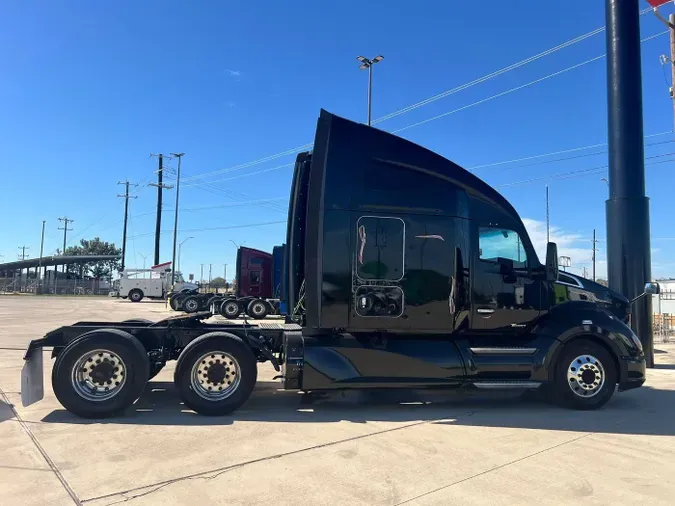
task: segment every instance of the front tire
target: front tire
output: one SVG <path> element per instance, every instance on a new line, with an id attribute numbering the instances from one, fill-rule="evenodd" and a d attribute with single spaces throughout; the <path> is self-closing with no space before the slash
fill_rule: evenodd
<path id="1" fill-rule="evenodd" d="M 104 418 L 120 413 L 133 403 L 141 394 L 148 380 L 149 374 L 149 362 L 146 351 L 138 340 L 127 332 L 116 329 L 101 329 L 86 333 L 70 343 L 57 357 L 52 372 L 52 387 L 59 402 L 69 411 L 83 418 Z"/>
<path id="2" fill-rule="evenodd" d="M 142 290 L 138 289 L 134 289 L 129 292 L 128 298 L 129 296 L 130 301 L 135 302 L 140 302 L 144 298 L 144 294 Z"/>
<path id="3" fill-rule="evenodd" d="M 553 386 L 554 395 L 558 403 L 565 407 L 581 410 L 591 410 L 600 408 L 611 398 L 615 390 L 618 375 L 613 357 L 603 346 L 588 340 L 578 340 L 570 343 L 564 347 L 555 367 Z"/>
<path id="4" fill-rule="evenodd" d="M 231 334 L 222 332 L 211 332 L 203 335 L 191 342 L 182 352 L 177 362 L 174 377 L 175 385 L 184 404 L 201 415 L 214 416 L 225 415 L 237 409 L 247 401 L 255 386 L 257 378 L 257 361 L 250 348 L 239 338 Z"/>

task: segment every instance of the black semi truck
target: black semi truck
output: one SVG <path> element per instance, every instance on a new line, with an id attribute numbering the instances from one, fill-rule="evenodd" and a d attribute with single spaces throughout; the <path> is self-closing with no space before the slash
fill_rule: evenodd
<path id="1" fill-rule="evenodd" d="M 140 396 L 147 383 L 169 360 L 176 360 L 174 383 L 186 406 L 206 416 L 231 413 L 247 401 L 257 381 L 257 363 L 269 361 L 280 372 L 283 388 L 310 391 L 360 388 L 423 388 L 542 389 L 561 404 L 576 409 L 595 409 L 606 403 L 615 391 L 636 388 L 645 382 L 645 359 L 640 340 L 619 316 L 595 301 L 558 297 L 557 245 L 549 242 L 544 264 L 539 261 L 521 219 L 511 205 L 492 187 L 447 159 L 397 136 L 321 111 L 313 151 L 297 156 L 291 191 L 286 241 L 285 296 L 289 314 L 287 322 L 228 325 L 208 323 L 208 311 L 173 317 L 155 323 L 139 320 L 123 322 L 82 322 L 56 329 L 29 344 L 22 373 L 22 397 L 25 405 L 43 398 L 42 347 L 53 346 L 52 388 L 66 409 L 83 417 L 103 417 L 120 413 Z M 656 293 L 659 285 L 648 283 L 644 293 Z"/>

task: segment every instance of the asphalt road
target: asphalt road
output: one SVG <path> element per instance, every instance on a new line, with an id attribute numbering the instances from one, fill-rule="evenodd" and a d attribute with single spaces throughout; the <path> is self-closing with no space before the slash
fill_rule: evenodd
<path id="1" fill-rule="evenodd" d="M 50 387 L 51 354 L 45 353 L 45 400 L 24 409 L 20 402 L 21 351 L 28 341 L 56 327 L 80 320 L 110 321 L 136 317 L 159 320 L 168 314 L 162 303 L 146 301 L 139 304 L 99 298 L 0 296 L 0 503 L 4 505 L 158 505 L 206 504 L 223 505 L 386 505 L 515 504 L 562 505 L 673 504 L 675 484 L 675 345 L 656 345 L 658 368 L 649 371 L 646 387 L 616 395 L 604 409 L 594 412 L 577 412 L 507 396 L 476 396 L 395 392 L 385 396 L 354 393 L 315 397 L 279 390 L 271 368 L 261 366 L 260 381 L 250 401 L 232 416 L 212 418 L 198 416 L 181 405 L 171 383 L 173 368 L 168 366 L 151 382 L 142 397 L 125 416 L 106 420 L 81 420 L 68 413 L 56 401 Z"/>

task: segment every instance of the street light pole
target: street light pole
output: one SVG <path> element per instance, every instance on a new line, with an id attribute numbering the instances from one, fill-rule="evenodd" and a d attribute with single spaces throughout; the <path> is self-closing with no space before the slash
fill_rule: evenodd
<path id="1" fill-rule="evenodd" d="M 181 249 L 184 243 L 193 238 L 192 236 L 191 236 L 187 238 L 180 243 L 178 249 L 178 263 L 176 271 L 177 273 L 180 269 L 181 251 Z"/>
<path id="2" fill-rule="evenodd" d="M 178 225 L 179 205 L 179 192 L 180 186 L 181 164 L 182 156 L 184 156 L 184 153 L 172 153 L 172 155 L 178 158 L 177 170 L 176 187 L 175 215 L 174 220 L 173 248 L 172 257 L 172 285 L 176 283 L 176 254 L 177 232 Z"/>
<path id="3" fill-rule="evenodd" d="M 372 96 L 372 69 L 373 65 L 383 60 L 383 56 L 379 55 L 371 60 L 362 56 L 358 56 L 357 59 L 362 64 L 359 68 L 363 70 L 367 69 L 369 73 L 368 80 L 368 90 L 367 113 L 367 125 L 370 126 L 371 124 Z"/>

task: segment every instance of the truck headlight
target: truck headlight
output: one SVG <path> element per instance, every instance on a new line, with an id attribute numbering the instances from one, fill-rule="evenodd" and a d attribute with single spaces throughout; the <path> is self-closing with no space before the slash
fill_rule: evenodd
<path id="1" fill-rule="evenodd" d="M 630 335 L 631 340 L 636 347 L 641 351 L 643 351 L 643 347 L 641 342 L 637 335 L 633 332 L 631 330 Z"/>

